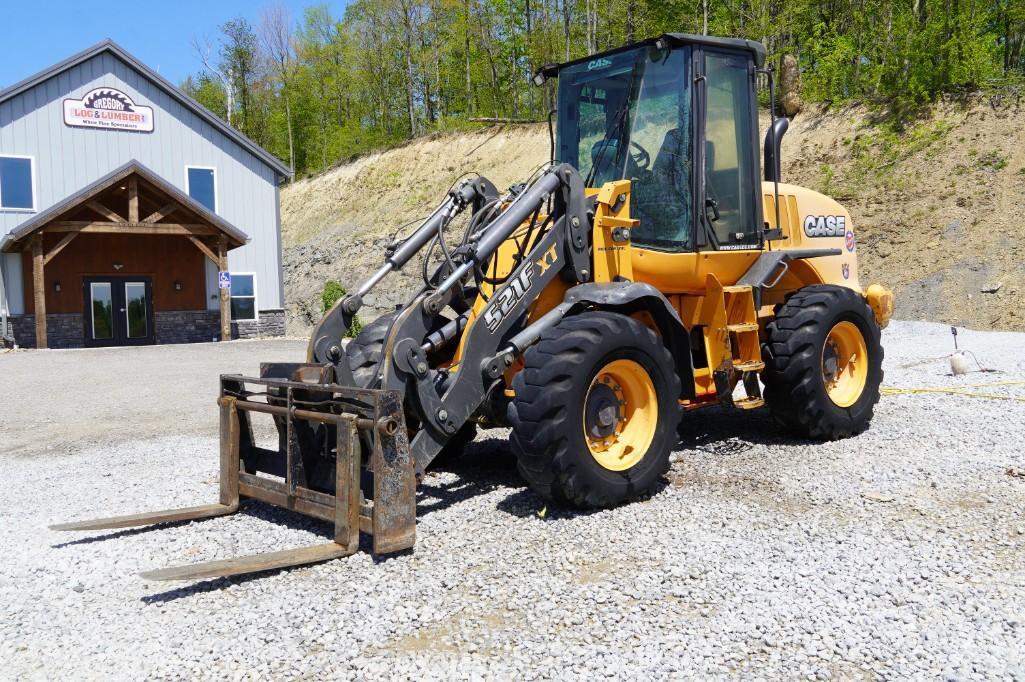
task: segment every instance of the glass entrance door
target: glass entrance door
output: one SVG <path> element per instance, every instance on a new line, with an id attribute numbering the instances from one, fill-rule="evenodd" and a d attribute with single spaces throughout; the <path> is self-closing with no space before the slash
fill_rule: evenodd
<path id="1" fill-rule="evenodd" d="M 85 344 L 91 346 L 136 345 L 154 343 L 152 317 L 152 285 L 150 277 L 88 277 L 83 279 L 84 305 L 84 322 Z"/>

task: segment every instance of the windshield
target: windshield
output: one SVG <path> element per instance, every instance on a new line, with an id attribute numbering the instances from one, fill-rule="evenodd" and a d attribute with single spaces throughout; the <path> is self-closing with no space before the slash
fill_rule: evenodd
<path id="1" fill-rule="evenodd" d="M 557 147 L 557 159 L 575 165 L 590 187 L 599 187 L 610 180 L 631 179 L 631 216 L 642 221 L 632 232 L 632 241 L 637 245 L 663 250 L 683 250 L 689 244 L 692 225 L 691 178 L 691 107 L 688 48 L 665 51 L 645 46 L 603 56 L 564 68 L 559 72 Z"/>

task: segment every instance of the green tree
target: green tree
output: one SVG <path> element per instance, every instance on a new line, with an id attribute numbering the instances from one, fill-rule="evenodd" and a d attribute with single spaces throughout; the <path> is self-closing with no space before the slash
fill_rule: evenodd
<path id="1" fill-rule="evenodd" d="M 204 72 L 194 76 L 189 75 L 181 85 L 182 90 L 205 107 L 223 119 L 227 120 L 227 109 L 225 91 L 221 83 Z"/>
<path id="2" fill-rule="evenodd" d="M 258 37 L 244 17 L 224 23 L 215 44 L 194 44 L 206 70 L 182 84 L 197 99 L 290 164 L 300 174 L 321 171 L 342 160 L 431 132 L 473 125 L 472 119 L 497 117 L 542 120 L 555 103 L 555 82 L 534 88 L 530 78 L 538 67 L 672 31 L 743 37 L 765 43 L 774 67 L 789 53 L 799 60 L 806 101 L 879 103 L 901 117 L 947 93 L 972 93 L 1003 87 L 1025 87 L 1025 3 L 1021 0 L 648 0 L 353 0 L 338 17 L 325 5 L 309 5 L 295 23 L 279 5 L 265 10 Z"/>
<path id="3" fill-rule="evenodd" d="M 258 78 L 258 43 L 256 35 L 248 21 L 243 16 L 226 22 L 220 27 L 223 36 L 219 51 L 220 59 L 220 71 L 226 74 L 235 97 L 239 117 L 236 126 L 245 133 L 254 133 L 257 126 L 254 102 L 256 85 Z"/>

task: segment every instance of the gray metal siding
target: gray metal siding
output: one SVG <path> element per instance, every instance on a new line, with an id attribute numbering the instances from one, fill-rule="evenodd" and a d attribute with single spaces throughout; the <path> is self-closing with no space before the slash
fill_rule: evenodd
<path id="1" fill-rule="evenodd" d="M 3 277 L 5 293 L 7 298 L 8 313 L 12 315 L 24 314 L 24 304 L 22 263 L 20 254 L 14 254 L 0 253 L 0 273 Z M 4 306 L 4 301 L 0 301 L 0 308 Z"/>
<path id="2" fill-rule="evenodd" d="M 259 158 L 223 134 L 114 55 L 104 52 L 0 104 L 0 154 L 34 156 L 36 210 L 43 210 L 134 158 L 169 182 L 186 192 L 186 165 L 216 167 L 217 213 L 249 236 L 251 243 L 229 252 L 229 266 L 232 271 L 257 273 L 258 310 L 283 308 L 277 173 Z M 63 99 L 80 97 L 95 87 L 112 87 L 123 91 L 139 103 L 154 108 L 154 133 L 138 133 L 68 127 L 63 122 Z M 33 215 L 22 212 L 0 211 L 0 238 Z M 8 272 L 12 312 L 21 305 L 12 295 L 17 291 Z M 5 259 L 5 267 L 14 259 Z"/>

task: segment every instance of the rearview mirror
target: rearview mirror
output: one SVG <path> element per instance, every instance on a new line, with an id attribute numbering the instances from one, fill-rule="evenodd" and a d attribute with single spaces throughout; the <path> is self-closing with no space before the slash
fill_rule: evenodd
<path id="1" fill-rule="evenodd" d="M 781 168 L 780 155 L 781 141 L 789 126 L 789 119 L 784 116 L 775 120 L 766 133 L 763 152 L 764 166 L 764 180 L 777 182 L 781 181 Z"/>

